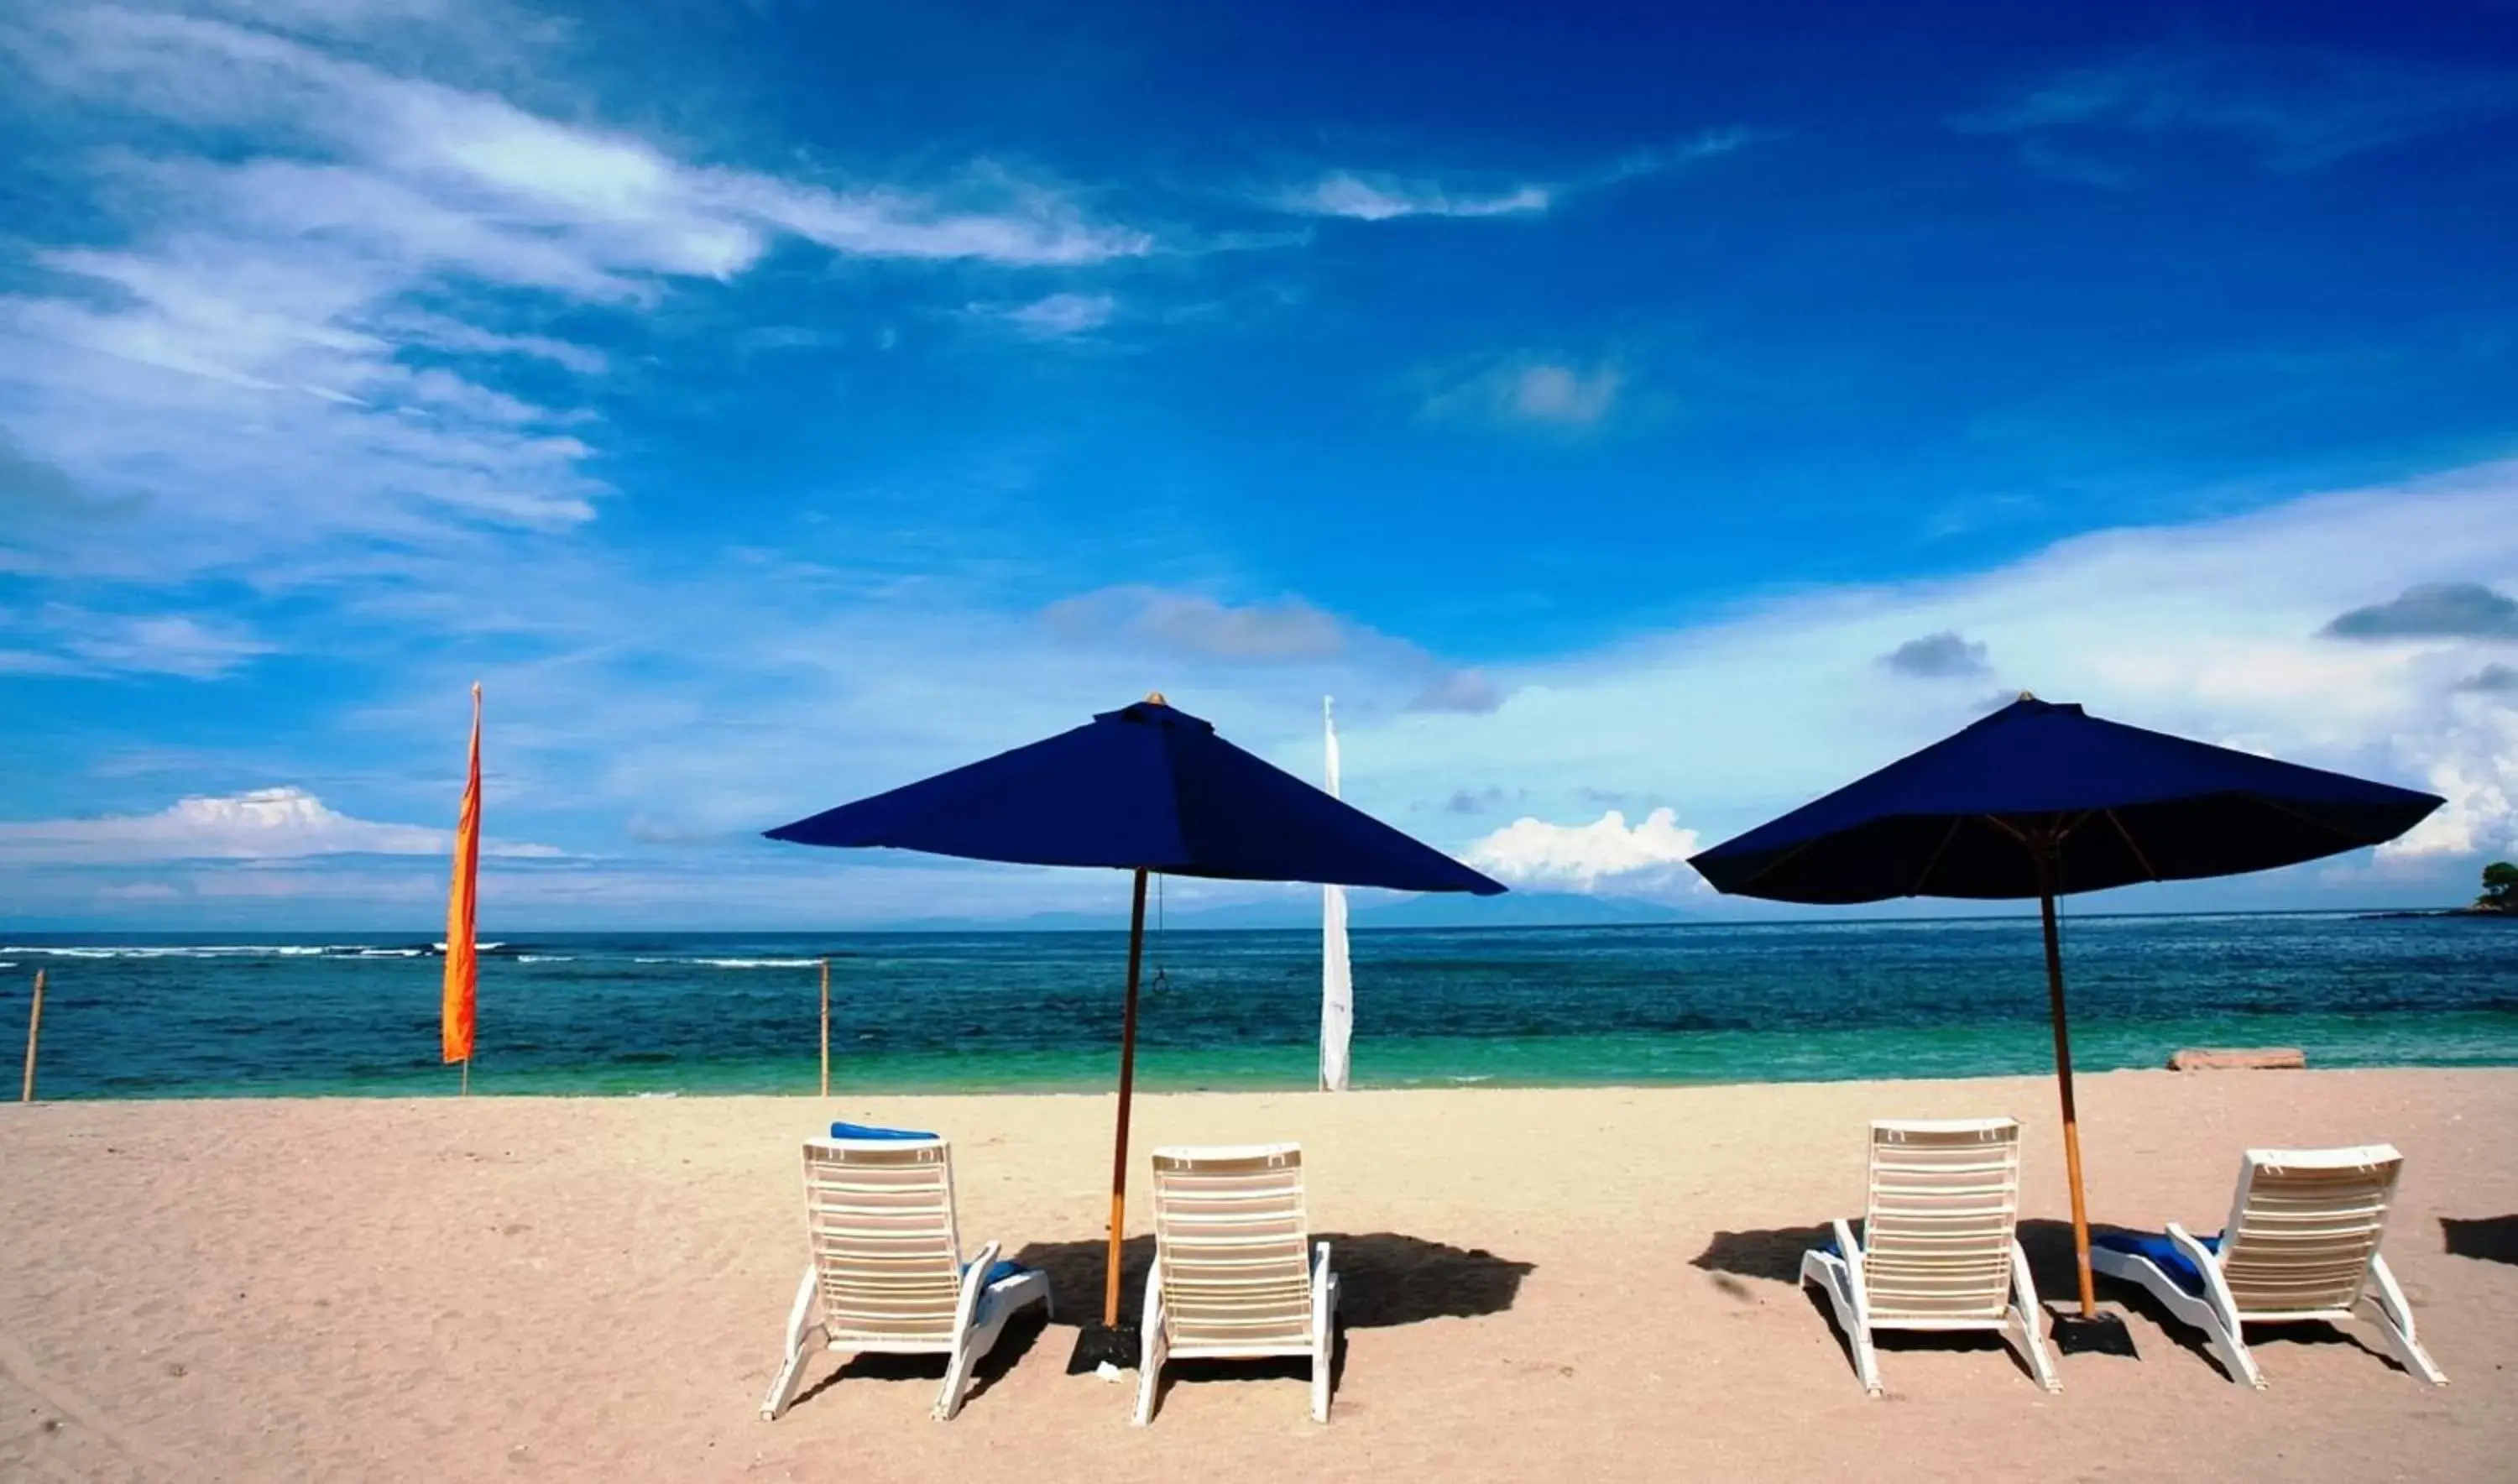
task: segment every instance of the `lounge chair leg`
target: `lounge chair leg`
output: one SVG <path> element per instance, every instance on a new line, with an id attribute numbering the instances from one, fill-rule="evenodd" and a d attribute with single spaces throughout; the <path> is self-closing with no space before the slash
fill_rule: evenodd
<path id="1" fill-rule="evenodd" d="M 1132 1420 L 1136 1426 L 1148 1426 L 1152 1419 L 1160 1379 L 1160 1374 L 1163 1363 L 1160 1346 L 1149 1346 L 1150 1352 L 1142 1362 L 1137 1400 Z"/>
<path id="2" fill-rule="evenodd" d="M 1139 1426 L 1148 1426 L 1152 1419 L 1160 1383 L 1160 1374 L 1168 1353 L 1168 1340 L 1164 1325 L 1165 1315 L 1162 1303 L 1162 1265 L 1159 1252 L 1149 1272 L 1141 1324 L 1140 1380 L 1133 1423 Z"/>
<path id="3" fill-rule="evenodd" d="M 1875 1346 L 1868 1327 L 1857 1327 L 1851 1331 L 1855 1362 L 1859 1377 L 1868 1395 L 1874 1397 L 1883 1396 L 1885 1389 L 1879 1371 Z"/>
<path id="4" fill-rule="evenodd" d="M 1324 1424 L 1329 1419 L 1335 1337 L 1335 1319 L 1337 1299 L 1337 1281 L 1330 1274 L 1321 1286 L 1321 1295 L 1317 1298 L 1312 1364 L 1312 1419 Z"/>
<path id="5" fill-rule="evenodd" d="M 981 1342 L 994 1336 L 967 1335 L 953 1352 L 933 1409 L 934 1418 L 940 1421 L 953 1419 L 961 1408 L 977 1359 L 986 1352 Z"/>
<path id="6" fill-rule="evenodd" d="M 1803 1287 L 1817 1286 L 1826 1296 L 1839 1326 L 1844 1332 L 1860 1381 L 1869 1395 L 1878 1396 L 1883 1392 L 1865 1312 L 1849 1262 L 1841 1257 L 1815 1250 L 1804 1255 L 1801 1276 Z M 1840 1230 L 1840 1251 L 1853 1251 L 1848 1236 Z"/>
<path id="7" fill-rule="evenodd" d="M 2036 1381 L 2049 1393 L 2060 1393 L 2062 1388 L 2050 1355 L 2039 1330 L 2037 1309 L 2033 1307 L 2023 1310 L 2015 1304 L 2011 1311 L 2011 1319 L 2018 1325 L 2020 1347 Z"/>
<path id="8" fill-rule="evenodd" d="M 760 1408 L 763 1420 L 775 1420 L 792 1401 L 801 1380 L 807 1352 L 806 1340 L 822 1329 L 812 1318 L 813 1307 L 817 1299 L 815 1272 L 808 1267 L 800 1285 L 786 1328 L 784 1360 Z"/>
<path id="9" fill-rule="evenodd" d="M 2242 1330 L 2228 1329 L 2217 1325 L 2207 1328 L 2206 1336 L 2213 1351 L 2234 1381 L 2260 1390 L 2267 1389 L 2267 1384 L 2244 1341 Z"/>
<path id="10" fill-rule="evenodd" d="M 2015 1239 L 2011 1255 L 2014 1292 L 2011 1316 L 2019 1328 L 2021 1348 L 2039 1384 L 2050 1393 L 2058 1393 L 2062 1389 L 2041 1332 L 2042 1310 L 2023 1249 Z"/>
<path id="11" fill-rule="evenodd" d="M 2373 1254 L 2370 1264 L 2371 1286 L 2362 1298 L 2374 1309 L 2374 1317 L 2392 1352 L 2407 1369 L 2434 1385 L 2445 1386 L 2449 1381 L 2415 1338 L 2414 1322 L 2408 1303 L 2382 1257 Z"/>

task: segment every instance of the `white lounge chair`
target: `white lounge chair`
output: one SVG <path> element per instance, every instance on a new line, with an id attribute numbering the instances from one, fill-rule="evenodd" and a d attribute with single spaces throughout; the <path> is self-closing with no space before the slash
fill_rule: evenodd
<path id="1" fill-rule="evenodd" d="M 1801 1282 L 1824 1290 L 1852 1348 L 1857 1373 L 1868 1394 L 1883 1393 L 1872 1333 L 1876 1329 L 2000 1331 L 2014 1334 L 2037 1381 L 2050 1393 L 2061 1390 L 2041 1334 L 2042 1314 L 2023 1252 L 2016 1240 L 2020 1125 L 2007 1118 L 1873 1122 L 1870 1126 L 1869 1203 L 1859 1240 L 1845 1220 L 1833 1222 L 1833 1242 L 1804 1255 Z"/>
<path id="2" fill-rule="evenodd" d="M 1027 1304 L 1051 1302 L 1047 1274 L 997 1260 L 998 1244 L 990 1242 L 970 1262 L 963 1262 L 958 1243 L 949 1145 L 935 1135 L 848 1128 L 853 1136 L 807 1140 L 803 1149 L 812 1263 L 803 1275 L 787 1324 L 784 1361 L 760 1408 L 763 1419 L 775 1419 L 790 1404 L 801 1380 L 809 1338 L 818 1331 L 830 1350 L 901 1354 L 944 1354 L 950 1357 L 933 1415 L 949 1420 L 960 1409 L 975 1365 L 992 1349 L 1011 1316 Z"/>
<path id="3" fill-rule="evenodd" d="M 2243 1157 L 2231 1214 L 2222 1235 L 2197 1239 L 2174 1222 L 2161 1234 L 2105 1230 L 2094 1239 L 2092 1261 L 2096 1271 L 2142 1286 L 2175 1317 L 2200 1330 L 2232 1379 L 2262 1389 L 2267 1386 L 2242 1337 L 2244 1325 L 2318 1320 L 2342 1323 L 2366 1302 L 2394 1355 L 2409 1371 L 2439 1386 L 2448 1380 L 2417 1342 L 2411 1310 L 2378 1250 L 2404 1158 L 2391 1145 L 2322 1150 L 2249 1150 Z"/>
<path id="4" fill-rule="evenodd" d="M 1152 1157 L 1156 1249 L 1144 1299 L 1140 1380 L 1134 1422 L 1145 1426 L 1152 1418 L 1163 1364 L 1170 1359 L 1308 1356 L 1311 1363 L 1312 1418 L 1328 1420 L 1337 1281 L 1330 1267 L 1330 1244 L 1308 1244 L 1300 1148 L 1291 1143 L 1243 1147 L 1156 1149 Z"/>

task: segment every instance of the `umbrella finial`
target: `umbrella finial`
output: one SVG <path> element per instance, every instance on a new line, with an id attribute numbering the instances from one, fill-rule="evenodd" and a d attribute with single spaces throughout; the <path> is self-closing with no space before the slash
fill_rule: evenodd
<path id="1" fill-rule="evenodd" d="M 1169 704 L 1165 696 L 1158 689 L 1148 693 L 1143 704 L 1165 706 Z"/>
<path id="2" fill-rule="evenodd" d="M 2019 694 L 2017 699 L 2021 702 L 2030 702 L 2038 699 L 2032 692 L 2023 688 Z"/>

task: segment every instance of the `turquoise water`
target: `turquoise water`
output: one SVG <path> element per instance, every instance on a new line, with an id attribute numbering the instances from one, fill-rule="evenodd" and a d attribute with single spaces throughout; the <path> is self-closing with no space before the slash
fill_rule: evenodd
<path id="1" fill-rule="evenodd" d="M 2027 917 L 1967 921 L 1357 932 L 1354 1078 L 1359 1086 L 1692 1082 L 2045 1072 L 2052 1061 L 2036 924 Z M 817 960 L 832 961 L 834 1087 L 867 1091 L 1107 1089 L 1114 1075 L 1124 934 L 996 934 L 544 935 L 505 942 L 483 958 L 475 1093 L 810 1092 L 816 1083 Z M 423 937 L 35 935 L 0 946 L 0 1034 L 14 1040 L 35 968 L 50 971 L 39 1091 L 47 1098 L 452 1092 L 455 1075 L 437 1064 L 438 963 Z M 2518 1065 L 2518 924 L 2475 919 L 2288 915 L 2073 919 L 2066 928 L 2076 1062 L 2087 1069 L 2157 1066 L 2180 1045 L 2300 1045 L 2316 1066 Z M 1319 938 L 1311 932 L 1174 932 L 1159 938 L 1142 1009 L 1141 1082 L 1152 1089 L 1309 1087 L 1316 1064 Z"/>

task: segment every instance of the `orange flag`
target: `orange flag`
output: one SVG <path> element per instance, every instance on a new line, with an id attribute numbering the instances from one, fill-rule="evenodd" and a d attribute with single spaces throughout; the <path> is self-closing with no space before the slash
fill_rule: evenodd
<path id="1" fill-rule="evenodd" d="M 473 715 L 467 782 L 462 798 L 455 846 L 444 962 L 442 1020 L 442 1050 L 444 1063 L 468 1063 L 473 1054 L 478 972 L 475 939 L 481 780 L 480 758 L 481 685 L 472 685 Z"/>

